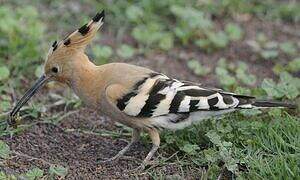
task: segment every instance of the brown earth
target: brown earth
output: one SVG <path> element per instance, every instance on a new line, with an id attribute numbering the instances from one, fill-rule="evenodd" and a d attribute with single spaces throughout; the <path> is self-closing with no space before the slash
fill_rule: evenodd
<path id="1" fill-rule="evenodd" d="M 68 174 L 65 179 L 128 179 L 134 177 L 145 179 L 151 178 L 146 172 L 139 172 L 135 170 L 140 164 L 142 160 L 150 149 L 151 144 L 138 143 L 132 147 L 125 157 L 117 161 L 106 163 L 101 163 L 101 161 L 113 156 L 127 144 L 126 140 L 130 140 L 129 134 L 123 137 L 125 140 L 101 135 L 99 132 L 104 129 L 119 132 L 124 130 L 115 127 L 114 124 L 96 113 L 86 108 L 82 108 L 75 113 L 64 119 L 59 125 L 55 125 L 48 123 L 38 122 L 30 128 L 18 135 L 11 137 L 1 138 L 6 141 L 10 147 L 15 153 L 11 158 L 3 163 L 1 169 L 10 174 L 23 173 L 34 167 L 38 167 L 46 171 L 51 164 L 57 165 L 61 165 L 68 168 Z M 181 177 L 180 166 L 175 163 L 170 163 L 163 166 L 156 167 L 154 166 L 149 168 L 155 168 L 167 176 L 174 177 Z M 201 174 L 201 168 L 199 169 L 188 169 L 185 171 L 186 177 L 194 178 Z M 165 156 L 168 157 L 173 154 Z"/>

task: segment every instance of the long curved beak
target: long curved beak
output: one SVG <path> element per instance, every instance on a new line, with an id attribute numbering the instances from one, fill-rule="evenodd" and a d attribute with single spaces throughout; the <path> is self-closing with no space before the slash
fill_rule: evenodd
<path id="1" fill-rule="evenodd" d="M 42 75 L 29 90 L 27 90 L 25 94 L 23 96 L 17 103 L 10 113 L 8 121 L 8 124 L 13 125 L 17 124 L 14 118 L 15 116 L 26 102 L 41 88 L 49 79 L 49 77 Z"/>

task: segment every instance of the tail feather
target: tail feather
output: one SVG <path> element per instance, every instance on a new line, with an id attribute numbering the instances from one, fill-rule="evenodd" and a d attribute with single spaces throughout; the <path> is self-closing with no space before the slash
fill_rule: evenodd
<path id="1" fill-rule="evenodd" d="M 283 107 L 288 108 L 295 109 L 298 107 L 294 104 L 290 103 L 278 102 L 274 101 L 262 100 L 255 100 L 255 102 L 251 104 L 253 105 L 251 106 L 258 107 Z"/>

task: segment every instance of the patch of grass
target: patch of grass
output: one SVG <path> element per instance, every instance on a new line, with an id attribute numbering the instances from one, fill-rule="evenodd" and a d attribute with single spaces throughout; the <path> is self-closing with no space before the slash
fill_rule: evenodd
<path id="1" fill-rule="evenodd" d="M 174 132 L 169 132 L 163 133 L 162 138 L 163 144 L 162 149 L 171 153 L 179 150 L 180 160 L 185 162 L 184 166 L 198 166 L 207 167 L 206 170 L 213 174 L 220 172 L 223 167 L 235 174 L 238 177 L 249 179 L 263 179 L 267 177 L 280 178 L 284 178 L 295 179 L 299 178 L 300 167 L 299 166 L 300 140 L 300 119 L 292 116 L 286 113 L 280 114 L 271 118 L 267 116 L 251 117 L 251 120 L 237 113 L 236 114 L 227 116 L 224 120 L 208 120 L 203 122 L 188 129 L 178 131 L 175 136 Z"/>
<path id="2" fill-rule="evenodd" d="M 299 178 L 300 170 L 299 163 L 300 159 L 300 143 L 299 139 L 300 129 L 300 119 L 286 114 L 280 117 L 276 117 L 269 123 L 256 131 L 256 136 L 253 142 L 247 146 L 248 158 L 247 156 L 246 160 L 249 164 L 250 169 L 249 174 L 255 178 L 262 177 L 269 177 L 282 179 L 286 178 L 291 179 L 295 179 Z"/>

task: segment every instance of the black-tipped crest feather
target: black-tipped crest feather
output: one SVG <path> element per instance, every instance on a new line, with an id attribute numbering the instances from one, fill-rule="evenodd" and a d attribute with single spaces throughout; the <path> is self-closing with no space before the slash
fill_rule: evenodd
<path id="1" fill-rule="evenodd" d="M 103 21 L 105 17 L 105 13 L 103 9 L 101 13 L 97 13 L 92 19 L 94 22 L 98 22 L 101 18 L 103 18 L 102 21 Z"/>
<path id="2" fill-rule="evenodd" d="M 64 42 L 65 47 L 66 46 L 70 44 L 71 43 L 70 38 L 67 38 Z"/>
<path id="3" fill-rule="evenodd" d="M 57 41 L 54 41 L 52 45 L 52 47 L 55 47 L 57 45 Z"/>
<path id="4" fill-rule="evenodd" d="M 89 29 L 89 25 L 88 27 L 87 24 L 84 24 L 83 26 L 78 29 L 78 31 L 82 36 L 86 35 L 89 31 L 90 27 Z"/>

